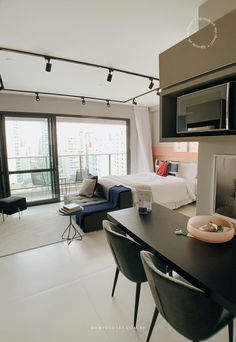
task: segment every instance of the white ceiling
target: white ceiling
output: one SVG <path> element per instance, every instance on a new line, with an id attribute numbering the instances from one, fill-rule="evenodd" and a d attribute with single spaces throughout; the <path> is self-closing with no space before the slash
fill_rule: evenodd
<path id="1" fill-rule="evenodd" d="M 93 63 L 158 77 L 158 54 L 186 37 L 188 27 L 192 20 L 197 17 L 198 7 L 205 0 L 41 0 L 0 0 L 0 46 L 50 55 Z M 111 84 L 106 81 L 107 70 L 86 67 L 52 60 L 52 73 L 45 72 L 45 59 L 32 57 L 0 51 L 0 73 L 6 88 L 27 89 L 27 90 L 74 94 L 88 96 L 124 100 L 148 91 L 149 80 L 114 72 Z M 137 100 L 139 105 L 152 106 L 158 104 L 158 96 L 153 93 Z M 155 88 L 160 85 L 155 81 Z"/>

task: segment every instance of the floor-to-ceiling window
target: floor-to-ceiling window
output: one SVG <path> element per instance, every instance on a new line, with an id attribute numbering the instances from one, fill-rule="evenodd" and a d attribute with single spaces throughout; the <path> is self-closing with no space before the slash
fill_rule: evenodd
<path id="1" fill-rule="evenodd" d="M 47 117 L 29 117 L 5 116 L 5 123 L 6 146 L 7 158 L 7 163 L 9 178 L 10 195 L 22 195 L 26 198 L 27 202 L 42 202 L 56 200 L 58 199 L 58 193 L 55 180 L 55 165 L 52 147 L 52 134 L 51 119 Z"/>
<path id="2" fill-rule="evenodd" d="M 129 157 L 128 153 L 129 137 L 129 127 L 128 120 L 58 116 L 51 114 L 36 115 L 1 113 L 0 118 L 0 197 L 13 196 L 25 196 L 28 204 L 35 204 L 63 200 L 63 195 L 76 193 L 81 182 L 90 174 L 100 177 L 110 175 L 125 175 L 129 170 Z"/>
<path id="3" fill-rule="evenodd" d="M 4 121 L 2 116 L 0 114 L 0 198 L 6 197 L 7 196 L 6 181 L 4 175 L 4 157 L 5 153 L 4 152 L 4 144 L 5 138 L 4 140 L 5 135 L 4 126 Z"/>

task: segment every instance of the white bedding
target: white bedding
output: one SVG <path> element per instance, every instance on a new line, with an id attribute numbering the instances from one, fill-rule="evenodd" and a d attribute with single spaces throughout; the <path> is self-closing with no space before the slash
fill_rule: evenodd
<path id="1" fill-rule="evenodd" d="M 106 185 L 109 183 L 115 185 L 123 185 L 131 188 L 132 191 L 134 204 L 137 203 L 136 190 L 152 190 L 153 201 L 161 204 L 171 209 L 174 209 L 186 204 L 190 203 L 196 200 L 196 179 L 192 180 L 174 176 L 169 176 L 165 177 L 159 176 L 153 172 L 146 172 L 137 174 L 122 176 L 114 176 L 102 177 L 99 181 L 99 183 Z"/>

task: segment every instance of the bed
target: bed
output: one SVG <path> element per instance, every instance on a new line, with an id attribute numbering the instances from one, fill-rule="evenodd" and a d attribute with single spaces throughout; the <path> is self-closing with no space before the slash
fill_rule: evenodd
<path id="1" fill-rule="evenodd" d="M 134 206 L 137 202 L 137 191 L 142 190 L 151 190 L 152 194 L 153 202 L 161 204 L 171 209 L 175 209 L 182 206 L 192 202 L 196 201 L 196 197 L 197 181 L 196 174 L 188 171 L 186 175 L 177 176 L 169 175 L 165 177 L 159 176 L 153 172 L 148 172 L 122 176 L 111 176 L 103 177 L 98 181 L 102 184 L 107 185 L 107 184 L 114 185 L 123 185 L 131 188 L 132 192 Z M 189 167 L 185 168 L 188 169 Z"/>

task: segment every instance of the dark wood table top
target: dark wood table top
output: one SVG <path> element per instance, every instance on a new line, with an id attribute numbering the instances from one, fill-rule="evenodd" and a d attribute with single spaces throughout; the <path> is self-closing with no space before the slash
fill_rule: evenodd
<path id="1" fill-rule="evenodd" d="M 217 302 L 236 315 L 236 235 L 231 241 L 221 244 L 212 244 L 200 241 L 191 237 L 181 236 L 175 235 L 175 228 L 181 228 L 186 230 L 187 224 L 189 217 L 155 203 L 153 203 L 153 209 L 148 215 L 144 216 L 138 214 L 137 208 L 129 208 L 111 212 L 108 213 L 108 219 L 121 225 L 123 230 L 134 239 L 141 244 L 144 248 L 153 252 L 165 262 L 174 270 L 193 284 L 204 290 Z"/>

